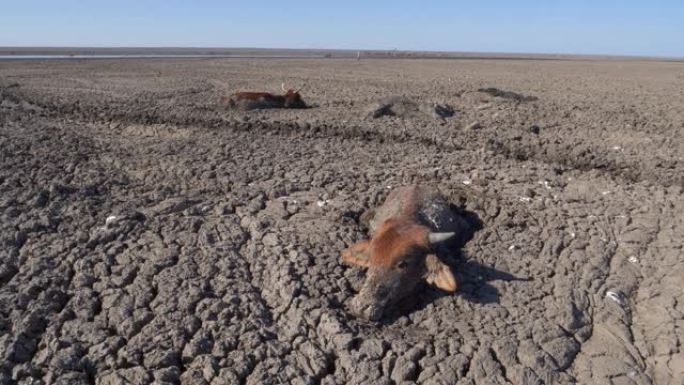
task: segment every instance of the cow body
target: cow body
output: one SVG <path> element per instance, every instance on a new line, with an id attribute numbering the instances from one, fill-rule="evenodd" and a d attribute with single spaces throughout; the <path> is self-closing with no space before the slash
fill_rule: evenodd
<path id="1" fill-rule="evenodd" d="M 437 190 L 422 186 L 405 186 L 397 188 L 390 192 L 382 206 L 376 209 L 374 215 L 369 224 L 371 233 L 375 233 L 382 223 L 391 218 L 405 218 L 428 227 L 434 232 L 453 232 L 457 235 L 462 230 L 463 220 L 451 210 L 449 203 Z"/>
<path id="2" fill-rule="evenodd" d="M 441 289 L 451 292 L 456 290 L 457 284 L 449 267 L 438 259 L 436 251 L 441 248 L 445 248 L 462 240 L 468 226 L 467 222 L 451 209 L 449 203 L 436 190 L 420 186 L 407 186 L 398 188 L 391 192 L 370 221 L 371 238 L 353 245 L 342 253 L 342 262 L 367 268 L 368 272 L 364 285 L 351 304 L 351 311 L 368 320 L 377 320 L 381 318 L 386 308 L 412 293 L 420 281 L 424 280 Z"/>
<path id="3" fill-rule="evenodd" d="M 221 103 L 227 108 L 235 108 L 248 110 L 259 109 L 284 108 L 307 108 L 298 91 L 291 90 L 287 90 L 285 94 L 281 95 L 276 95 L 264 92 L 237 92 L 228 97 L 223 97 Z"/>

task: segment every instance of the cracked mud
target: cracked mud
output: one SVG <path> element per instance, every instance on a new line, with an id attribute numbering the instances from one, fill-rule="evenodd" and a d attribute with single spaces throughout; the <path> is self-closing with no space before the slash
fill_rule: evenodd
<path id="1" fill-rule="evenodd" d="M 592 61 L 385 61 L 211 60 L 0 62 L 0 384 L 562 384 L 681 384 L 684 376 L 683 154 L 684 98 L 681 63 Z M 339 252 L 367 235 L 366 212 L 378 206 L 392 188 L 414 182 L 438 187 L 454 204 L 478 218 L 482 226 L 450 262 L 461 285 L 455 296 L 425 286 L 405 308 L 377 323 L 366 323 L 349 315 L 348 304 L 363 283 L 364 271 L 339 264 Z M 305 110 L 225 111 L 218 106 L 219 97 L 238 90 L 275 91 L 282 82 L 307 85 L 302 96 L 318 107 Z M 449 106 L 454 116 L 444 120 L 429 113 L 367 115 L 380 99 L 399 94 L 424 106 Z"/>

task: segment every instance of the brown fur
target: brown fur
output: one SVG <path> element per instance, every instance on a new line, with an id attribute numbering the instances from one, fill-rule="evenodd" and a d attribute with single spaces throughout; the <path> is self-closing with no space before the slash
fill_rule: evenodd
<path id="1" fill-rule="evenodd" d="M 362 241 L 342 252 L 341 260 L 345 263 L 370 268 L 397 269 L 401 262 L 414 263 L 422 261 L 426 262 L 427 272 L 425 278 L 428 282 L 444 290 L 452 292 L 456 290 L 457 284 L 449 268 L 440 261 L 434 254 L 430 254 L 430 247 L 428 237 L 431 229 L 420 220 L 421 213 L 426 203 L 432 202 L 439 197 L 435 192 L 418 186 L 409 186 L 392 191 L 371 222 L 371 226 L 374 230 L 370 240 Z"/>
<path id="2" fill-rule="evenodd" d="M 404 219 L 389 219 L 383 223 L 371 240 L 371 249 L 370 264 L 374 266 L 379 266 L 390 267 L 411 256 L 412 252 L 427 251 L 429 248 L 427 235 L 428 231 L 425 227 Z"/>
<path id="3" fill-rule="evenodd" d="M 302 99 L 300 93 L 291 89 L 282 95 L 276 95 L 264 92 L 238 92 L 233 94 L 229 97 L 221 97 L 221 104 L 229 108 L 237 107 L 242 105 L 246 105 L 248 109 L 279 108 L 306 108 L 307 106 Z"/>

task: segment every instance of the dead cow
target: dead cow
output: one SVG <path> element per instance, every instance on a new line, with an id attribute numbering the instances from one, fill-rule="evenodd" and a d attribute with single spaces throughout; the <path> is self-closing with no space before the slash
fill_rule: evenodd
<path id="1" fill-rule="evenodd" d="M 391 192 L 382 206 L 376 210 L 370 222 L 371 239 L 362 241 L 343 251 L 341 258 L 341 262 L 367 268 L 366 281 L 358 294 L 352 301 L 350 306 L 353 313 L 368 320 L 376 321 L 381 318 L 386 308 L 412 293 L 421 280 L 448 292 L 454 292 L 457 288 L 457 283 L 449 267 L 437 257 L 436 250 L 451 243 L 461 241 L 468 223 L 451 209 L 449 204 L 437 191 L 419 186 L 407 186 L 398 188 Z"/>
<path id="2" fill-rule="evenodd" d="M 286 90 L 284 83 L 280 86 L 285 93 L 282 95 L 276 95 L 264 92 L 238 92 L 233 94 L 228 97 L 225 96 L 221 98 L 221 105 L 227 108 L 238 108 L 248 110 L 259 109 L 282 108 L 308 108 L 302 99 L 300 95 L 301 88 L 297 90 L 289 89 Z"/>

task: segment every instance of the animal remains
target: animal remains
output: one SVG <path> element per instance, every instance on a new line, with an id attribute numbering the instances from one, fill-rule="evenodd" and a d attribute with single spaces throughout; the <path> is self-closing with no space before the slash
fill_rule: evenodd
<path id="1" fill-rule="evenodd" d="M 223 96 L 220 102 L 223 107 L 228 108 L 235 108 L 247 110 L 260 109 L 283 108 L 307 108 L 307 106 L 301 97 L 300 92 L 303 87 L 296 90 L 290 89 L 286 89 L 283 82 L 281 85 L 284 95 L 276 95 L 265 92 L 238 92 L 228 96 Z"/>
<path id="2" fill-rule="evenodd" d="M 376 210 L 370 222 L 371 238 L 355 244 L 342 252 L 341 261 L 346 264 L 359 266 L 367 269 L 366 281 L 360 291 L 353 299 L 350 307 L 353 313 L 362 318 L 373 321 L 379 320 L 387 308 L 412 293 L 421 280 L 448 292 L 454 292 L 457 288 L 457 282 L 449 267 L 439 259 L 437 251 L 447 251 L 449 247 L 462 241 L 469 224 L 453 211 L 447 201 L 435 190 L 420 186 L 406 186 L 395 189 L 391 192 L 382 206 Z"/>

